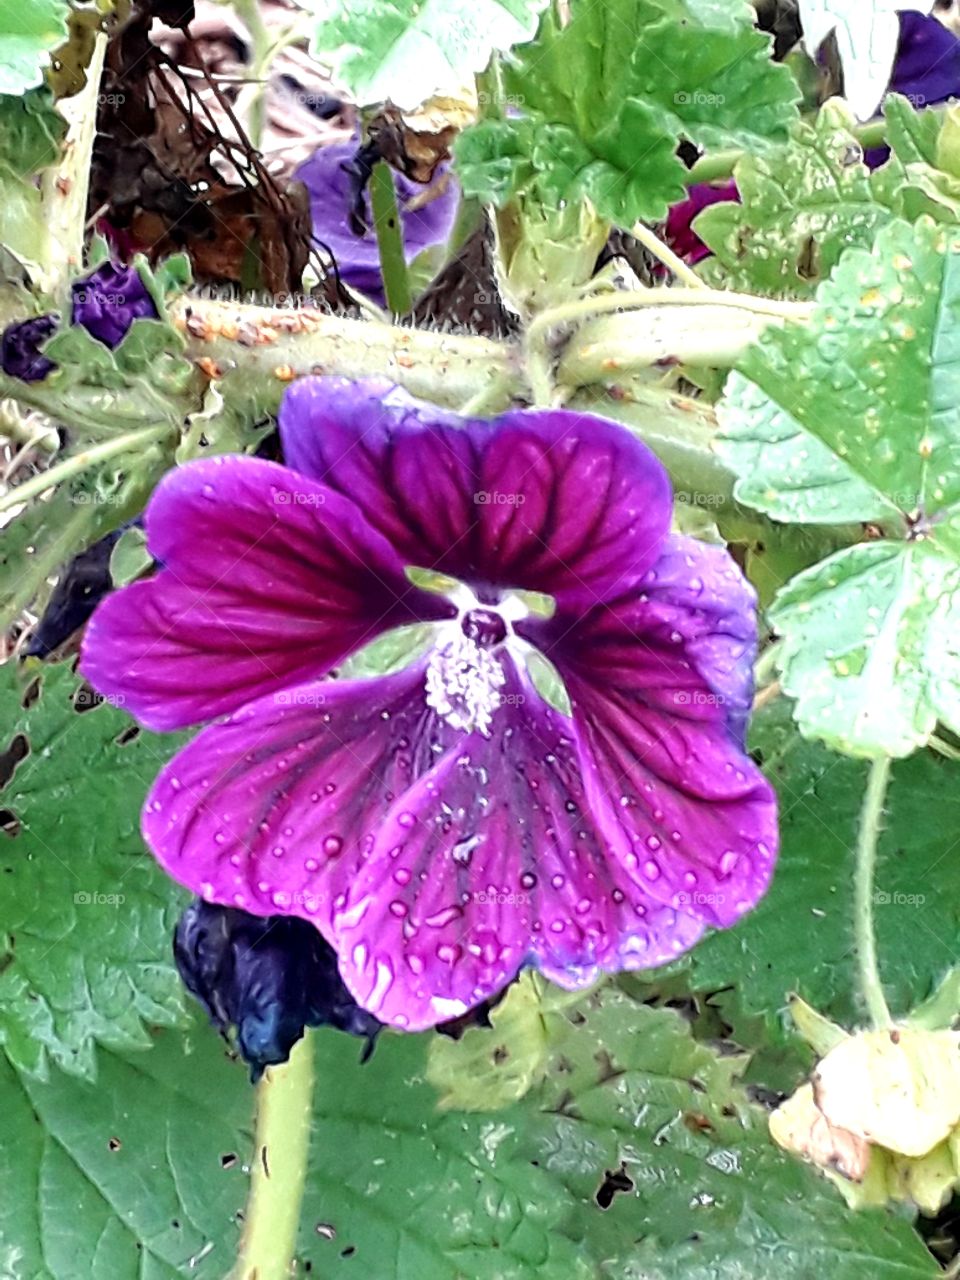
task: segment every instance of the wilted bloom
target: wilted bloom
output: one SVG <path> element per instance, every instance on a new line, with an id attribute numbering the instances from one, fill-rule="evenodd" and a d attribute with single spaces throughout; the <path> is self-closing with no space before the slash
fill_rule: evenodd
<path id="1" fill-rule="evenodd" d="M 82 325 L 94 337 L 113 349 L 120 343 L 135 319 L 141 317 L 158 318 L 158 310 L 136 267 L 108 262 L 97 268 L 90 276 L 72 283 L 72 323 Z"/>
<path id="2" fill-rule="evenodd" d="M 340 275 L 346 283 L 381 304 L 384 300 L 378 245 L 371 215 L 368 208 L 367 230 L 361 235 L 350 225 L 355 193 L 347 167 L 356 155 L 359 143 L 356 138 L 349 142 L 322 146 L 293 175 L 305 184 L 309 193 L 314 236 L 334 253 Z M 401 174 L 394 175 L 406 259 L 409 264 L 423 249 L 445 242 L 452 231 L 460 190 L 446 166 L 441 166 L 430 189 L 412 182 Z"/>
<path id="3" fill-rule="evenodd" d="M 369 1055 L 382 1024 L 353 1001 L 339 976 L 335 952 L 311 924 L 291 916 L 258 917 L 239 910 L 196 901 L 183 912 L 174 936 L 174 955 L 181 977 L 221 1032 L 236 1026 L 237 1047 L 256 1081 L 267 1065 L 286 1061 L 295 1042 L 303 1035 L 305 1026 L 329 1025 L 367 1040 L 364 1061 Z"/>
<path id="4" fill-rule="evenodd" d="M 58 327 L 59 319 L 55 314 L 45 314 L 40 316 L 8 326 L 3 332 L 0 341 L 0 366 L 6 375 L 29 382 L 42 380 L 58 366 L 39 352 L 39 347 L 51 337 Z"/>
<path id="5" fill-rule="evenodd" d="M 754 595 L 725 550 L 670 533 L 671 497 L 666 471 L 647 448 L 616 423 L 568 411 L 516 411 L 489 422 L 463 419 L 416 401 L 387 383 L 308 378 L 293 384 L 282 403 L 280 429 L 287 467 L 243 456 L 192 462 L 164 479 L 145 513 L 148 544 L 162 570 L 106 599 L 87 628 L 82 671 L 100 691 L 116 695 L 145 725 L 164 730 L 214 721 L 161 772 L 144 807 L 145 838 L 169 873 L 207 899 L 258 914 L 291 914 L 313 921 L 336 949 L 344 982 L 362 1006 L 394 1025 L 417 1030 L 457 1016 L 501 989 L 527 964 L 568 988 L 590 982 L 602 971 L 651 967 L 678 956 L 710 926 L 730 926 L 760 898 L 771 874 L 777 836 L 774 796 L 743 747 L 755 643 Z M 431 623 L 429 646 L 404 668 L 379 678 L 324 679 L 346 656 L 394 627 Z M 531 676 L 538 649 L 563 678 L 572 715 L 549 702 Z M 460 584 L 444 594 L 414 584 L 411 565 Z"/>

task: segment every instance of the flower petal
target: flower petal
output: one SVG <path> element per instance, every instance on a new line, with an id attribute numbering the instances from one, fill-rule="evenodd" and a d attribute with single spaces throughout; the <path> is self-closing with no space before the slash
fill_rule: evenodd
<path id="1" fill-rule="evenodd" d="M 439 600 L 411 586 L 395 553 L 345 497 L 276 464 L 251 458 L 221 457 L 188 464 L 164 478 L 145 513 L 148 547 L 163 568 L 153 579 L 134 584 L 109 597 L 96 611 L 86 633 L 81 669 L 90 682 L 150 727 L 165 730 L 199 722 L 233 710 L 268 690 L 283 688 L 323 674 L 358 647 L 394 625 L 438 615 Z"/>
<path id="2" fill-rule="evenodd" d="M 143 833 L 154 854 L 172 877 L 207 900 L 259 914 L 288 914 L 310 919 L 323 930 L 330 909 L 327 870 L 331 861 L 343 858 L 348 879 L 361 854 L 366 834 L 375 831 L 393 796 L 402 793 L 424 774 L 457 735 L 426 706 L 422 663 L 394 675 L 372 680 L 315 682 L 267 695 L 205 729 L 160 772 L 143 810 Z"/>
<path id="3" fill-rule="evenodd" d="M 358 1002 L 383 1020 L 414 1031 L 459 1015 L 501 989 L 525 962 L 535 964 L 554 980 L 572 988 L 592 981 L 600 971 L 651 967 L 672 959 L 695 942 L 704 928 L 698 916 L 655 901 L 608 853 L 587 808 L 569 720 L 545 704 L 510 662 L 504 703 L 497 711 L 490 739 L 475 733 L 461 742 L 392 805 L 359 872 L 331 871 L 346 893 L 334 917 L 334 934 L 342 976 Z"/>
<path id="4" fill-rule="evenodd" d="M 551 623 L 521 624 L 528 638 L 535 638 L 556 665 L 565 682 L 582 742 L 581 759 L 589 802 L 612 851 L 652 896 L 690 911 L 712 924 L 729 927 L 762 896 L 771 875 L 777 844 L 775 792 L 743 750 L 743 729 L 751 697 L 755 631 L 753 593 L 725 550 L 672 536 L 661 560 L 637 588 L 607 606 L 598 606 L 564 635 Z"/>
<path id="5" fill-rule="evenodd" d="M 617 423 L 570 411 L 515 411 L 489 422 L 462 418 L 420 402 L 380 379 L 353 383 L 337 378 L 304 378 L 289 387 L 280 410 L 280 427 L 287 464 L 348 495 L 409 563 L 453 576 L 476 587 L 505 586 L 552 594 L 562 614 L 610 597 L 653 565 L 670 523 L 670 486 L 665 470 L 650 450 Z M 424 484 L 429 477 L 429 502 L 424 502 Z"/>
<path id="6" fill-rule="evenodd" d="M 358 135 L 351 141 L 323 145 L 296 170 L 294 177 L 305 184 L 309 195 L 314 237 L 333 253 L 340 275 L 347 283 L 381 304 L 385 301 L 379 265 L 379 250 L 372 220 L 368 217 L 369 227 L 359 236 L 351 225 L 350 215 L 356 196 L 350 175 L 345 167 L 355 160 L 361 142 Z M 429 189 L 394 171 L 393 179 L 397 194 L 405 258 L 410 263 L 423 249 L 446 241 L 453 227 L 459 200 L 459 188 L 446 167 L 441 165 Z"/>

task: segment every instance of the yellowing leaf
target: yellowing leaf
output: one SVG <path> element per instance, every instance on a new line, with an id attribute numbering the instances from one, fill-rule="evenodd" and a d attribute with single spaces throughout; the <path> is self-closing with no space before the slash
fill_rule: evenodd
<path id="1" fill-rule="evenodd" d="M 818 1066 L 813 1083 L 816 1103 L 832 1125 L 843 1127 L 869 1141 L 906 1156 L 924 1156 L 946 1139 L 960 1120 L 960 1034 L 948 1031 L 919 1031 L 905 1027 L 888 1031 L 862 1032 L 837 1045 Z"/>

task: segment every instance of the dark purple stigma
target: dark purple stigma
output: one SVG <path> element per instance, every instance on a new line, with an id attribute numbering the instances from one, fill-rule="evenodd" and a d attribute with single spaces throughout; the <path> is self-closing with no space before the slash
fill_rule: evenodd
<path id="1" fill-rule="evenodd" d="M 507 636 L 507 626 L 500 614 L 486 609 L 474 608 L 464 614 L 461 620 L 461 625 L 464 635 L 475 642 L 482 649 L 492 649 L 505 640 Z"/>

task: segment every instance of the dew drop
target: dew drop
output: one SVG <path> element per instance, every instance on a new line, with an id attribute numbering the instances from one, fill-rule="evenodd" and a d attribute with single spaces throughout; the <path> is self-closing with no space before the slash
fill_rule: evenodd
<path id="1" fill-rule="evenodd" d="M 644 874 L 652 881 L 658 879 L 661 873 L 659 865 L 654 860 L 648 860 L 643 866 Z"/>
<path id="2" fill-rule="evenodd" d="M 343 845 L 343 841 L 341 837 L 336 835 L 330 835 L 325 838 L 323 844 L 324 852 L 329 856 L 333 857 L 341 852 Z"/>

